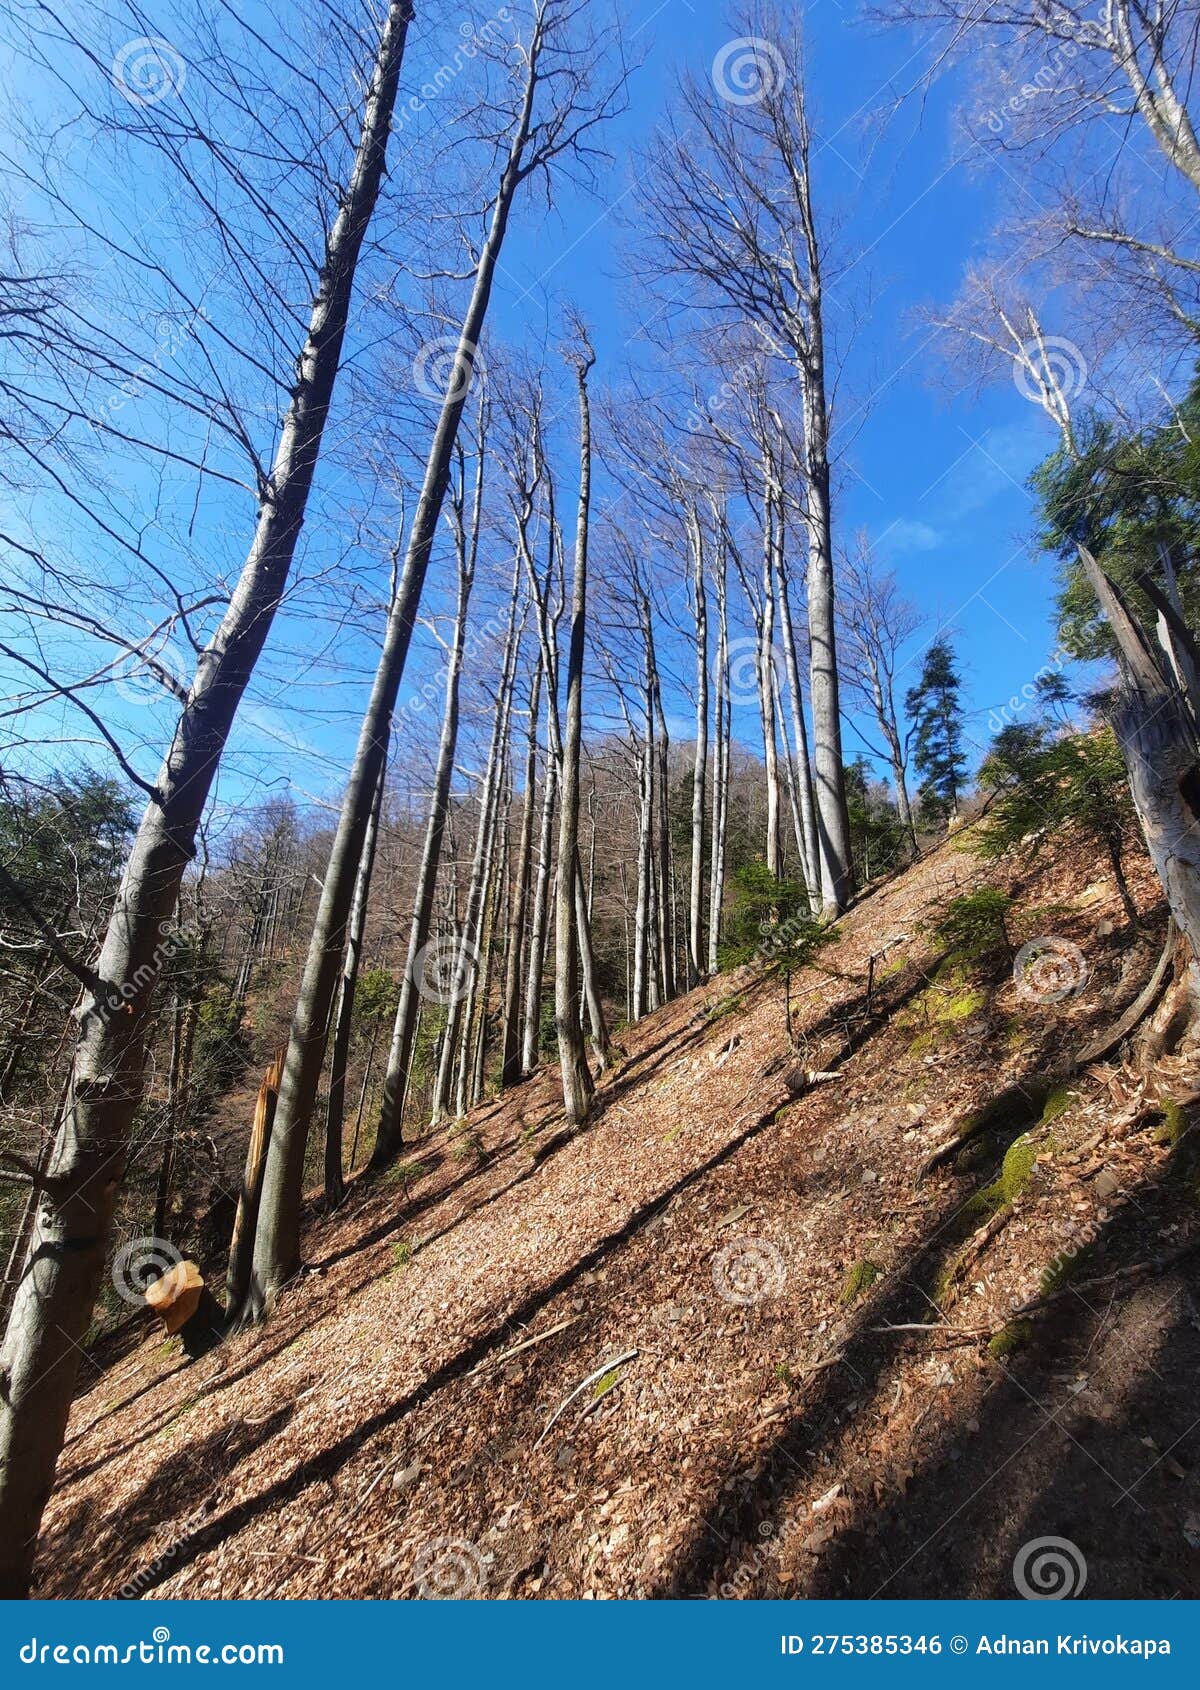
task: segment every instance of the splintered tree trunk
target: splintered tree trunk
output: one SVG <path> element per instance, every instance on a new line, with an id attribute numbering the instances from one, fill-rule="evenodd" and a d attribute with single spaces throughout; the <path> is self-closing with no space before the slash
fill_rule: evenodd
<path id="1" fill-rule="evenodd" d="M 324 1055 L 326 1033 L 342 955 L 354 881 L 375 783 L 386 743 L 449 480 L 452 457 L 513 203 L 522 175 L 521 163 L 532 122 L 533 79 L 531 75 L 492 211 L 460 333 L 453 368 L 430 449 L 399 586 L 392 603 L 383 647 L 328 863 L 294 1017 L 275 1124 L 269 1149 L 251 1283 L 242 1315 L 243 1323 L 263 1317 L 271 1295 L 300 1269 L 300 1217 L 305 1151 Z"/>
<path id="2" fill-rule="evenodd" d="M 542 669 L 540 653 L 534 667 L 529 696 L 529 725 L 525 764 L 522 814 L 508 941 L 503 998 L 503 1047 L 501 1085 L 507 1088 L 522 1079 L 521 1021 L 520 1017 L 522 960 L 525 924 L 532 879 L 532 844 L 538 745 L 537 731 Z"/>
<path id="3" fill-rule="evenodd" d="M 1194 1010 L 1200 1003 L 1197 977 L 1200 973 L 1200 746 L 1188 704 L 1174 676 L 1159 657 L 1116 586 L 1083 546 L 1079 548 L 1084 567 L 1116 638 L 1121 682 L 1108 714 L 1125 762 L 1134 804 L 1141 823 L 1148 850 L 1176 925 L 1192 953 L 1189 987 Z"/>
<path id="4" fill-rule="evenodd" d="M 347 1069 L 352 1035 L 354 1006 L 361 960 L 380 819 L 386 782 L 386 756 L 385 752 L 363 846 L 352 905 L 337 1002 L 335 1030 L 332 1049 L 328 1095 L 324 1163 L 324 1192 L 327 1206 L 331 1209 L 341 1203 L 344 1195 L 343 1156 L 343 1136 Z"/>
<path id="5" fill-rule="evenodd" d="M 688 986 L 693 987 L 704 977 L 706 960 L 703 926 L 706 787 L 708 764 L 708 654 L 707 603 L 703 531 L 694 508 L 690 514 L 689 526 L 692 546 L 696 653 L 696 739 L 693 769 L 691 849 L 688 943 Z"/>
<path id="6" fill-rule="evenodd" d="M 587 375 L 593 360 L 589 354 L 581 356 L 577 368 L 581 441 L 580 489 L 573 576 L 565 725 L 563 734 L 556 920 L 555 1007 L 565 1111 L 569 1123 L 576 1128 L 587 1123 L 594 1085 L 587 1062 L 580 1016 L 580 962 L 576 896 L 579 884 L 578 853 L 583 670 L 585 649 L 591 449 Z"/>
<path id="7" fill-rule="evenodd" d="M 223 621 L 204 653 L 133 845 L 97 963 L 95 984 L 82 1005 L 67 1108 L 45 1179 L 47 1199 L 39 1212 L 0 1359 L 0 1598 L 21 1596 L 27 1587 L 39 1527 L 65 1431 L 82 1343 L 102 1275 L 115 1206 L 125 1170 L 130 1127 L 142 1094 L 154 988 L 162 967 L 162 931 L 175 911 L 184 870 L 193 855 L 195 834 L 237 709 L 280 603 L 298 540 L 340 360 L 358 257 L 382 182 L 388 134 L 411 10 L 410 0 L 396 0 L 387 11 L 368 91 L 353 173 L 327 241 L 325 259 L 271 476 L 265 484 L 255 535 Z"/>

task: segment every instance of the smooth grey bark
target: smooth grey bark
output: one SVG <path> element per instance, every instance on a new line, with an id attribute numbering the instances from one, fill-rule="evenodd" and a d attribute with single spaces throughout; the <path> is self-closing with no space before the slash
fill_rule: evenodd
<path id="1" fill-rule="evenodd" d="M 775 553 L 775 581 L 792 720 L 792 749 L 795 759 L 794 782 L 797 794 L 800 824 L 798 843 L 805 880 L 813 908 L 818 907 L 820 878 L 816 816 L 808 738 L 804 712 L 804 701 L 795 641 L 784 538 L 781 533 Z"/>
<path id="2" fill-rule="evenodd" d="M 572 1127 L 584 1126 L 589 1116 L 594 1087 L 586 1056 L 581 1023 L 579 933 L 577 896 L 580 886 L 578 842 L 583 678 L 586 631 L 588 550 L 591 466 L 590 410 L 586 383 L 595 359 L 581 330 L 582 347 L 576 365 L 580 428 L 580 486 L 573 570 L 565 719 L 563 735 L 558 854 L 558 884 L 556 904 L 555 1009 L 565 1114 Z"/>
<path id="3" fill-rule="evenodd" d="M 233 720 L 280 603 L 299 537 L 340 361 L 358 258 L 382 183 L 390 124 L 411 13 L 410 0 L 393 0 L 384 19 L 351 177 L 327 239 L 322 270 L 271 475 L 263 489 L 254 538 L 224 618 L 202 655 L 173 739 L 138 830 L 79 1019 L 68 1104 L 44 1181 L 46 1201 L 39 1211 L 0 1358 L 0 1597 L 22 1596 L 27 1588 L 37 1534 L 65 1432 L 82 1342 L 101 1278 L 118 1193 L 124 1176 L 131 1123 L 142 1094 L 154 988 L 162 967 L 162 932 L 174 913 L 185 868 L 193 856 L 195 835 Z"/>
<path id="4" fill-rule="evenodd" d="M 340 963 L 355 872 L 374 782 L 387 738 L 450 474 L 452 456 L 490 301 L 497 266 L 517 191 L 534 163 L 523 160 L 533 128 L 540 48 L 534 43 L 527 52 L 525 83 L 461 328 L 452 373 L 431 445 L 400 582 L 392 605 L 383 648 L 335 835 L 296 1009 L 266 1169 L 251 1283 L 241 1315 L 242 1322 L 261 1318 L 273 1293 L 299 1270 L 300 1263 L 299 1229 L 305 1150 L 324 1054 L 326 1027 Z M 536 40 L 543 40 L 540 15 Z"/>
<path id="5" fill-rule="evenodd" d="M 324 1192 L 327 1208 L 338 1207 L 344 1198 L 343 1145 L 347 1064 L 349 1059 L 355 1001 L 386 781 L 386 753 L 380 769 L 357 873 L 336 1005 L 327 1102 L 324 1159 Z"/>
<path id="6" fill-rule="evenodd" d="M 713 783 L 709 909 L 708 964 L 710 976 L 718 971 L 724 893 L 732 721 L 732 703 L 729 693 L 729 660 L 727 582 L 727 551 L 723 518 L 717 529 L 718 556 L 715 576 L 718 610 L 718 644 L 717 648 L 714 723 L 716 740 Z"/>
<path id="7" fill-rule="evenodd" d="M 501 1084 L 505 1087 L 518 1083 L 523 1075 L 521 1012 L 522 963 L 527 909 L 531 892 L 533 831 L 538 757 L 538 720 L 543 662 L 540 651 L 533 668 L 529 697 L 529 723 L 525 763 L 521 824 L 507 942 L 508 946 L 503 994 L 503 1046 Z"/>
<path id="8" fill-rule="evenodd" d="M 430 1113 L 431 1124 L 437 1124 L 449 1110 L 455 1064 L 460 1052 L 459 1043 L 466 1017 L 467 1031 L 481 960 L 478 943 L 489 872 L 494 825 L 520 637 L 517 619 L 518 597 L 517 587 L 521 563 L 519 554 L 515 563 L 509 615 L 487 759 L 479 794 L 479 809 L 465 909 L 452 971 L 446 1023 Z"/>
<path id="9" fill-rule="evenodd" d="M 403 1141 L 403 1118 L 422 1001 L 422 965 L 431 930 L 443 839 L 446 831 L 458 733 L 460 687 L 467 633 L 467 618 L 475 571 L 476 544 L 480 529 L 483 458 L 481 451 L 477 467 L 471 541 L 467 542 L 460 523 L 457 527 L 458 584 L 454 627 L 445 672 L 445 696 L 433 784 L 412 913 L 405 964 L 385 1074 L 371 1167 L 381 1168 L 400 1151 Z"/>
<path id="10" fill-rule="evenodd" d="M 705 977 L 707 957 L 704 947 L 705 824 L 708 769 L 708 639 L 705 547 L 703 530 L 694 505 L 689 514 L 689 534 L 692 552 L 696 661 L 696 730 L 693 768 L 688 943 L 688 986 L 693 987 Z"/>
<path id="11" fill-rule="evenodd" d="M 529 957 L 526 977 L 522 1053 L 522 1066 L 525 1073 L 531 1073 L 539 1060 L 542 992 L 548 936 L 553 868 L 553 847 L 558 765 L 552 754 L 546 761 L 539 839 L 539 856 L 533 912 L 530 928 Z"/>

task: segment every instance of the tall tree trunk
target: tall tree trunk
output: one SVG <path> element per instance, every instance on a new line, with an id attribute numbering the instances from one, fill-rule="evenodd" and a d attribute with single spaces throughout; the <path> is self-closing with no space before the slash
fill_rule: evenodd
<path id="1" fill-rule="evenodd" d="M 764 506 L 764 556 L 761 611 L 757 621 L 757 672 L 759 705 L 763 736 L 767 806 L 765 856 L 768 873 L 781 880 L 783 867 L 780 820 L 780 790 L 776 725 L 774 670 L 774 621 L 775 605 L 773 585 L 775 508 L 773 498 L 768 497 Z"/>
<path id="2" fill-rule="evenodd" d="M 790 598 L 785 547 L 781 536 L 775 555 L 777 592 L 782 641 L 791 709 L 796 784 L 801 826 L 799 844 L 804 877 L 813 909 L 819 908 L 821 900 L 818 835 L 808 738 Z"/>
<path id="3" fill-rule="evenodd" d="M 514 573 L 502 664 L 487 760 L 479 795 L 479 811 L 465 913 L 447 1001 L 447 1021 L 431 1109 L 431 1124 L 439 1122 L 450 1108 L 454 1065 L 460 1053 L 459 1041 L 465 1021 L 469 1035 L 469 1009 L 473 1003 L 481 960 L 478 941 L 489 875 L 495 816 L 499 800 L 500 776 L 507 737 L 520 636 L 517 623 L 518 586 L 520 566 L 519 558 Z"/>
<path id="4" fill-rule="evenodd" d="M 305 1149 L 324 1053 L 326 1031 L 341 958 L 354 878 L 378 768 L 386 742 L 450 475 L 452 456 L 515 195 L 523 177 L 522 160 L 533 120 L 534 77 L 528 74 L 525 95 L 500 182 L 460 332 L 454 366 L 430 449 L 399 588 L 393 600 L 382 652 L 330 856 L 293 1023 L 275 1123 L 269 1150 L 251 1283 L 242 1320 L 261 1318 L 271 1295 L 300 1269 L 299 1228 Z"/>
<path id="5" fill-rule="evenodd" d="M 443 839 L 446 830 L 458 734 L 460 685 L 465 647 L 468 609 L 474 576 L 470 554 L 460 549 L 458 594 L 451 648 L 446 665 L 445 697 L 432 794 L 415 894 L 404 971 L 383 1086 L 383 1094 L 371 1166 L 381 1168 L 400 1151 L 403 1140 L 403 1119 L 422 999 L 423 969 L 431 929 Z"/>
<path id="6" fill-rule="evenodd" d="M 539 652 L 530 684 L 529 705 L 529 724 L 525 764 L 522 815 L 508 941 L 503 998 L 503 1048 L 501 1082 L 503 1087 L 514 1085 L 522 1078 L 521 1007 L 522 961 L 526 912 L 531 889 L 533 820 L 535 807 L 538 740 L 537 728 L 543 663 Z"/>
<path id="7" fill-rule="evenodd" d="M 22 1596 L 27 1587 L 38 1530 L 65 1432 L 81 1345 L 101 1278 L 118 1192 L 124 1175 L 130 1126 L 142 1094 L 154 985 L 161 968 L 162 929 L 174 912 L 196 832 L 234 717 L 282 597 L 302 524 L 339 363 L 361 245 L 379 193 L 393 106 L 411 11 L 410 0 L 394 0 L 386 15 L 369 87 L 353 174 L 327 241 L 325 260 L 287 415 L 248 557 L 221 625 L 204 653 L 134 843 L 81 1015 L 68 1104 L 47 1174 L 47 1202 L 39 1212 L 0 1359 L 0 1597 Z"/>
<path id="8" fill-rule="evenodd" d="M 1187 700 L 1128 607 L 1121 592 L 1084 547 L 1079 548 L 1083 565 L 1116 638 L 1121 681 L 1108 713 L 1126 765 L 1132 796 L 1152 863 L 1162 885 L 1171 914 L 1191 953 L 1189 990 L 1194 1014 L 1200 1009 L 1200 746 Z"/>
<path id="9" fill-rule="evenodd" d="M 805 430 L 806 488 L 809 537 L 807 591 L 810 650 L 810 684 L 822 901 L 827 916 L 843 912 L 853 891 L 853 869 L 846 798 L 836 651 L 835 603 L 821 292 L 816 256 L 812 262 L 810 345 L 803 386 Z"/>
<path id="10" fill-rule="evenodd" d="M 385 750 L 363 845 L 351 909 L 337 1001 L 328 1090 L 324 1166 L 324 1193 L 328 1209 L 338 1206 L 344 1198 L 343 1145 L 346 1081 L 353 1025 L 354 1007 L 386 780 L 387 759 Z"/>
<path id="11" fill-rule="evenodd" d="M 669 736 L 654 645 L 651 637 L 651 675 L 656 727 L 655 749 L 657 762 L 657 926 L 659 978 L 663 1002 L 672 1001 L 676 992 L 673 923 L 673 876 L 669 800 Z"/>
<path id="12" fill-rule="evenodd" d="M 692 552 L 696 653 L 696 739 L 693 771 L 691 849 L 688 942 L 688 986 L 693 987 L 705 976 L 707 956 L 704 947 L 704 918 L 705 822 L 708 761 L 708 651 L 706 573 L 703 534 L 698 514 L 693 506 L 689 519 Z"/>
<path id="13" fill-rule="evenodd" d="M 548 935 L 553 867 L 554 820 L 558 774 L 557 760 L 551 752 L 546 763 L 539 840 L 539 859 L 529 943 L 529 957 L 526 977 L 522 1058 L 523 1071 L 528 1074 L 536 1067 L 540 1052 L 542 991 Z"/>
<path id="14" fill-rule="evenodd" d="M 714 767 L 709 909 L 710 908 L 708 966 L 710 976 L 718 971 L 725 875 L 731 730 L 731 701 L 729 691 L 727 576 L 727 555 L 723 521 L 718 527 L 718 560 L 715 580 L 718 598 L 718 639 L 715 711 L 716 754 Z"/>
<path id="15" fill-rule="evenodd" d="M 580 956 L 576 902 L 580 885 L 578 841 L 583 674 L 585 649 L 591 448 L 587 376 L 595 357 L 585 345 L 576 367 L 580 421 L 580 488 L 573 575 L 565 724 L 563 733 L 556 922 L 556 950 L 555 1007 L 565 1114 L 574 1128 L 587 1123 L 594 1086 L 586 1058 L 580 1015 Z"/>

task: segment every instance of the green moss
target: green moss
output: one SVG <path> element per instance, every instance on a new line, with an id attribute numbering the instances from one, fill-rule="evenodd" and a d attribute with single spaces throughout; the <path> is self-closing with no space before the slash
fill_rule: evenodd
<path id="1" fill-rule="evenodd" d="M 1167 1145 L 1173 1148 L 1179 1145 L 1190 1128 L 1185 1111 L 1176 1100 L 1168 1098 L 1163 1101 L 1161 1107 L 1163 1119 L 1161 1125 L 1155 1129 L 1153 1136 L 1155 1142 Z"/>
<path id="2" fill-rule="evenodd" d="M 389 1185 L 400 1185 L 407 1191 L 408 1187 L 426 1175 L 430 1171 L 426 1163 L 417 1160 L 405 1161 L 401 1160 L 391 1164 L 382 1176 L 382 1183 Z"/>
<path id="3" fill-rule="evenodd" d="M 946 1001 L 940 1015 L 942 1025 L 951 1026 L 973 1019 L 986 1005 L 988 1000 L 986 991 L 977 988 L 960 992 Z"/>
<path id="4" fill-rule="evenodd" d="M 987 1345 L 988 1353 L 998 1360 L 1004 1360 L 1027 1347 L 1033 1337 L 1033 1326 L 1029 1320 L 1022 1319 L 1009 1322 L 991 1337 Z"/>
<path id="5" fill-rule="evenodd" d="M 1047 1124 L 1057 1119 L 1068 1111 L 1074 1101 L 1075 1095 L 1065 1085 L 1054 1089 L 1046 1100 L 1041 1117 L 1041 1123 Z"/>
<path id="6" fill-rule="evenodd" d="M 1031 1179 L 1038 1152 L 1028 1134 L 1023 1134 L 1010 1145 L 1005 1154 L 999 1179 L 997 1183 L 1004 1202 L 1010 1204 L 1023 1193 Z"/>
<path id="7" fill-rule="evenodd" d="M 400 1240 L 392 1246 L 391 1254 L 393 1266 L 393 1271 L 405 1269 L 411 1262 L 413 1257 L 413 1246 L 410 1240 Z"/>
<path id="8" fill-rule="evenodd" d="M 483 1145 L 479 1134 L 469 1126 L 465 1120 L 459 1120 L 451 1128 L 449 1134 L 451 1141 L 451 1153 L 454 1159 L 461 1162 L 480 1158 L 483 1154 Z"/>
<path id="9" fill-rule="evenodd" d="M 592 1390 L 592 1400 L 594 1403 L 614 1388 L 620 1377 L 621 1371 L 617 1366 L 608 1370 L 595 1384 Z"/>
<path id="10" fill-rule="evenodd" d="M 840 1301 L 844 1304 L 850 1304 L 871 1289 L 884 1271 L 874 1262 L 869 1259 L 863 1259 L 854 1263 L 848 1271 L 840 1296 Z"/>

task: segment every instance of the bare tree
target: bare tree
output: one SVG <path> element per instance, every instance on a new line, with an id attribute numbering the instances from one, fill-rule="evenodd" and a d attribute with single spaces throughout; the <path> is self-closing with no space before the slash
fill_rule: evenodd
<path id="1" fill-rule="evenodd" d="M 569 1123 L 576 1128 L 587 1123 L 594 1087 L 585 1052 L 581 1023 L 579 937 L 576 907 L 581 749 L 583 712 L 583 680 L 587 610 L 587 581 L 591 466 L 590 412 L 587 381 L 596 358 L 582 324 L 576 320 L 574 327 L 578 348 L 573 354 L 578 392 L 580 435 L 580 488 L 574 557 L 560 792 L 555 970 L 555 1013 L 563 1085 L 564 1107 Z"/>
<path id="2" fill-rule="evenodd" d="M 343 949 L 354 879 L 374 786 L 407 656 L 450 472 L 454 444 L 476 363 L 498 264 L 519 190 L 534 176 L 549 178 L 553 163 L 563 155 L 585 156 L 592 131 L 619 106 L 626 76 L 623 65 L 606 81 L 602 69 L 609 42 L 595 33 L 579 34 L 575 24 L 583 9 L 575 0 L 534 0 L 525 36 L 508 52 L 510 88 L 487 117 L 499 127 L 502 162 L 440 412 L 429 449 L 422 489 L 408 540 L 406 556 L 331 853 L 298 1000 L 267 1159 L 252 1283 L 240 1318 L 260 1318 L 270 1297 L 300 1266 L 299 1226 L 305 1149 L 324 1056 L 325 1038 Z"/>
<path id="3" fill-rule="evenodd" d="M 736 28 L 761 56 L 754 100 L 729 100 L 690 79 L 680 85 L 679 118 L 656 144 L 642 202 L 654 234 L 652 260 L 666 277 L 690 280 L 698 291 L 700 306 L 753 327 L 768 358 L 786 363 L 798 381 L 803 413 L 803 503 L 808 543 L 807 590 L 815 775 L 822 899 L 830 914 L 844 908 L 853 884 L 845 793 L 837 671 L 823 283 L 824 255 L 814 209 L 810 162 L 812 138 L 803 79 L 803 53 L 798 25 L 788 25 L 764 4 L 738 15 Z"/>
<path id="4" fill-rule="evenodd" d="M 878 568 L 866 534 L 859 534 L 855 554 L 844 559 L 841 570 L 842 583 L 839 658 L 847 690 L 872 710 L 883 745 L 869 747 L 875 755 L 885 757 L 891 770 L 898 816 L 912 851 L 917 847 L 907 779 L 912 730 L 904 731 L 895 695 L 896 676 L 903 648 L 924 622 L 917 608 L 902 596 L 894 574 Z"/>
<path id="5" fill-rule="evenodd" d="M 81 1344 L 103 1270 L 107 1240 L 127 1154 L 130 1127 L 144 1084 L 146 1041 L 155 983 L 162 969 L 163 926 L 171 920 L 196 833 L 234 718 L 284 590 L 300 532 L 341 357 L 358 259 L 383 180 L 387 140 L 411 13 L 410 0 L 396 0 L 385 13 L 363 105 L 361 130 L 336 219 L 328 230 L 315 297 L 270 478 L 261 489 L 256 531 L 227 611 L 200 659 L 163 766 L 152 785 L 98 960 L 76 969 L 83 993 L 68 1101 L 49 1168 L 31 1173 L 43 1196 L 0 1360 L 0 1594 L 17 1597 L 27 1585 L 39 1525 L 65 1431 Z"/>

